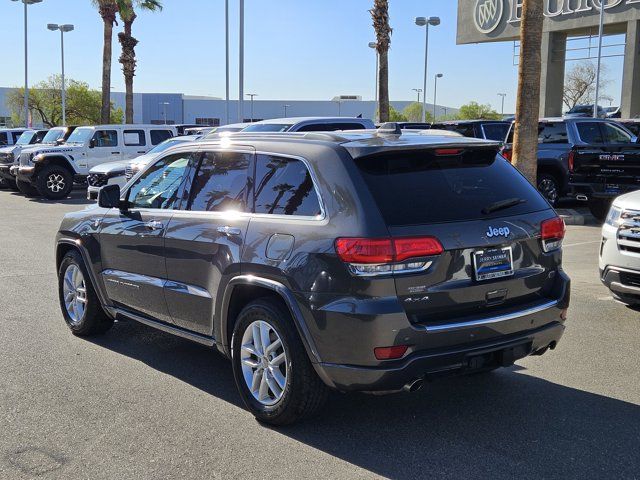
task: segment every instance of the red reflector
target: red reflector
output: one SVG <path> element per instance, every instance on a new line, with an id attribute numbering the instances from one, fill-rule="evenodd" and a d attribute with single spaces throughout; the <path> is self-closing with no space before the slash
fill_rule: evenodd
<path id="1" fill-rule="evenodd" d="M 568 161 L 568 168 L 570 172 L 573 172 L 574 168 L 575 156 L 576 152 L 575 151 L 571 151 L 569 152 Z"/>
<path id="2" fill-rule="evenodd" d="M 411 258 L 438 255 L 443 252 L 443 247 L 437 239 L 433 237 L 419 237 L 415 238 L 402 238 L 392 239 L 395 247 L 395 256 L 394 260 L 398 262 Z"/>
<path id="3" fill-rule="evenodd" d="M 512 161 L 512 154 L 513 152 L 511 148 L 507 147 L 503 147 L 501 151 L 501 155 L 511 163 Z"/>
<path id="4" fill-rule="evenodd" d="M 397 359 L 403 357 L 408 349 L 408 345 L 397 345 L 399 346 L 384 347 L 380 347 L 374 348 L 374 352 L 376 359 L 380 360 L 384 360 Z"/>
<path id="5" fill-rule="evenodd" d="M 393 245 L 390 238 L 384 239 L 348 238 L 338 238 L 335 243 L 335 247 L 338 255 L 344 262 L 349 263 L 364 264 L 389 263 L 393 262 Z"/>
<path id="6" fill-rule="evenodd" d="M 563 239 L 565 234 L 565 224 L 561 217 L 556 217 L 551 219 L 543 221 L 541 225 L 541 240 L 559 239 Z"/>
<path id="7" fill-rule="evenodd" d="M 443 250 L 441 243 L 434 237 L 405 237 L 401 238 L 369 239 L 365 238 L 340 238 L 335 241 L 335 248 L 338 255 L 344 262 L 358 264 L 384 264 L 398 262 L 411 258 L 432 256 L 441 254 Z"/>
<path id="8" fill-rule="evenodd" d="M 464 149 L 448 148 L 445 148 L 441 149 L 436 149 L 434 153 L 438 156 L 445 156 L 458 155 L 462 153 Z"/>

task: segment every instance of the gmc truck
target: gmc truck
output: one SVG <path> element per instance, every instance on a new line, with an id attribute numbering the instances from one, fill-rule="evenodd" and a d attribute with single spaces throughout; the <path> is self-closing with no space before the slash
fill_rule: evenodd
<path id="1" fill-rule="evenodd" d="M 640 154 L 640 147 L 635 136 L 624 127 L 613 120 L 588 118 L 552 118 L 539 120 L 538 168 L 537 188 L 554 207 L 560 197 L 570 195 L 587 202 L 591 212 L 597 219 L 604 219 L 612 199 L 619 194 L 636 189 L 637 180 L 618 178 L 625 173 L 621 168 L 625 159 L 633 161 L 632 157 Z M 501 153 L 511 161 L 514 125 L 512 125 Z"/>

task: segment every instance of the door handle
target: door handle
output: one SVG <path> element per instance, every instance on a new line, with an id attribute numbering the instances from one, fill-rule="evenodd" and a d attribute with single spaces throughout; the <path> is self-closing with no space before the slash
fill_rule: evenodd
<path id="1" fill-rule="evenodd" d="M 241 231 L 239 228 L 227 226 L 217 227 L 217 232 L 227 236 L 237 236 L 241 235 Z"/>
<path id="2" fill-rule="evenodd" d="M 122 152 L 116 151 L 112 151 L 111 154 L 119 154 Z"/>
<path id="3" fill-rule="evenodd" d="M 146 223 L 145 222 L 145 227 L 148 229 L 153 231 L 162 229 L 163 227 L 163 223 L 158 221 L 153 220 Z"/>

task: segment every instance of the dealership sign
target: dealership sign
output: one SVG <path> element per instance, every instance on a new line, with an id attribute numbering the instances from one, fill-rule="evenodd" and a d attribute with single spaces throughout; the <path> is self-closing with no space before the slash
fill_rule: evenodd
<path id="1" fill-rule="evenodd" d="M 497 28 L 505 17 L 510 24 L 519 23 L 521 19 L 523 0 L 476 0 L 473 15 L 475 26 L 480 33 L 489 34 Z M 544 15 L 549 18 L 564 16 L 575 16 L 601 10 L 601 1 L 604 1 L 606 11 L 622 5 L 640 5 L 640 0 L 544 0 Z"/>

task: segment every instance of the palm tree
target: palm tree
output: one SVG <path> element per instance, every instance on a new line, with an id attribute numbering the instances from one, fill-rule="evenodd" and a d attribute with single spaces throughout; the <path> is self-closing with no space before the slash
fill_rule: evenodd
<path id="1" fill-rule="evenodd" d="M 128 125 L 134 123 L 133 100 L 133 83 L 137 61 L 136 62 L 135 48 L 138 44 L 138 40 L 132 36 L 132 25 L 137 17 L 135 10 L 135 6 L 143 10 L 154 11 L 162 10 L 162 3 L 158 0 L 127 0 L 118 0 L 119 10 L 119 15 L 124 25 L 124 31 L 118 34 L 118 38 L 121 45 L 122 51 L 119 61 L 121 63 L 125 81 L 126 98 L 125 105 L 125 120 Z"/>
<path id="2" fill-rule="evenodd" d="M 376 49 L 379 56 L 378 85 L 379 119 L 380 123 L 389 122 L 389 100 L 388 71 L 388 53 L 390 46 L 392 30 L 389 21 L 389 7 L 388 0 L 374 0 L 374 5 L 370 11 L 377 40 L 377 45 Z"/>
<path id="3" fill-rule="evenodd" d="M 520 29 L 520 54 L 515 128 L 513 150 L 513 163 L 532 184 L 537 185 L 537 162 L 541 67 L 541 51 L 543 20 L 543 2 L 536 0 L 522 0 L 522 17 Z"/>
<path id="4" fill-rule="evenodd" d="M 103 21 L 103 49 L 102 72 L 102 95 L 101 118 L 101 123 L 106 124 L 110 124 L 111 103 L 110 99 L 111 79 L 112 38 L 114 24 L 117 24 L 116 15 L 118 12 L 118 4 L 117 0 L 92 0 L 92 3 L 96 6 Z"/>

